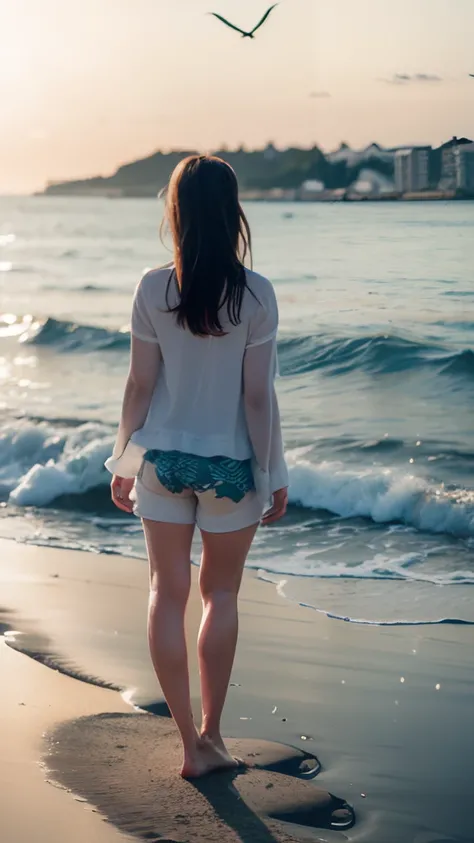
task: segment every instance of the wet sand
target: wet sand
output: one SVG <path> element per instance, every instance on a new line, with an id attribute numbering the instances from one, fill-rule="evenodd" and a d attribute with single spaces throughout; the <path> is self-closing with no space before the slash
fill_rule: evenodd
<path id="1" fill-rule="evenodd" d="M 43 735 L 58 722 L 74 716 L 89 716 L 104 711 L 124 712 L 125 705 L 117 694 L 83 684 L 78 683 L 40 665 L 8 647 L 0 639 L 1 706 L 0 711 L 0 838 L 3 843 L 60 843 L 84 843 L 87 839 L 99 843 L 125 843 L 132 838 L 120 833 L 97 813 L 61 790 L 47 783 L 47 774 L 39 763 L 43 750 Z"/>
<path id="2" fill-rule="evenodd" d="M 176 740 L 170 719 L 126 712 L 120 695 L 64 677 L 9 650 L 8 655 L 46 677 L 54 676 L 75 689 L 70 696 L 78 702 L 63 711 L 54 707 L 45 731 L 60 735 L 60 753 L 51 755 L 51 736 L 42 747 L 57 778 L 96 805 L 120 827 L 151 839 L 152 829 L 180 841 L 204 840 L 204 825 L 186 822 L 193 812 L 222 840 L 292 840 L 306 839 L 366 841 L 372 843 L 427 843 L 474 840 L 474 821 L 471 808 L 474 773 L 474 731 L 471 724 L 474 669 L 471 629 L 467 627 L 368 628 L 331 620 L 283 600 L 272 587 L 250 575 L 244 578 L 241 602 L 241 637 L 224 719 L 225 734 L 238 740 L 269 741 L 291 745 L 319 759 L 322 771 L 308 782 L 297 765 L 290 770 L 253 770 L 224 786 L 224 777 L 210 777 L 205 793 L 175 779 Z M 10 643 L 69 674 L 124 690 L 140 705 L 161 701 L 148 658 L 145 634 L 148 571 L 141 561 L 25 546 L 3 541 L 0 545 L 0 620 L 25 633 Z M 328 813 L 321 800 L 328 791 L 355 807 L 356 823 L 350 831 L 327 831 Z M 104 742 L 101 757 L 89 755 L 91 763 L 71 780 L 71 752 L 94 746 L 99 728 Z M 230 791 L 239 793 L 252 822 L 260 822 L 261 839 L 226 800 Z M 176 793 L 182 806 L 183 824 L 158 828 L 160 817 L 172 815 Z M 107 694 L 82 720 L 82 693 Z M 188 621 L 190 635 L 196 631 L 201 606 L 194 591 Z M 129 799 L 125 807 L 118 769 L 126 770 Z M 144 762 L 153 729 L 156 736 L 151 766 Z M 197 677 L 194 654 L 191 663 L 197 714 Z M 121 717 L 96 719 L 98 711 L 122 712 Z M 152 812 L 153 774 L 160 794 Z M 62 803 L 78 807 L 68 795 L 55 790 Z M 38 726 L 34 750 L 39 758 L 42 726 Z M 254 776 L 254 799 L 245 791 Z M 24 707 L 33 734 L 36 722 Z M 298 820 L 299 825 L 282 825 L 281 819 Z M 245 744 L 245 753 L 252 757 L 252 745 Z M 47 840 L 72 839 L 55 834 Z M 102 762 L 110 749 L 110 765 Z M 163 715 L 163 705 L 153 709 Z"/>

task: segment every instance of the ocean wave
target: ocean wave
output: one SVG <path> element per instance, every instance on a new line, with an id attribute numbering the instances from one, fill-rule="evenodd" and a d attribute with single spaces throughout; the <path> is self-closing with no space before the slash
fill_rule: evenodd
<path id="1" fill-rule="evenodd" d="M 326 511 L 344 518 L 364 517 L 380 524 L 403 523 L 424 532 L 448 534 L 460 538 L 474 537 L 474 491 L 463 489 L 454 490 L 428 484 L 422 477 L 385 467 L 350 468 L 339 462 L 309 462 L 298 449 L 287 454 L 290 476 L 289 503 L 307 509 Z M 29 506 L 42 507 L 66 496 L 75 496 L 84 498 L 82 507 L 77 500 L 79 510 L 93 498 L 99 507 L 102 493 L 108 485 L 110 478 L 103 464 L 113 448 L 113 433 L 110 427 L 97 423 L 80 424 L 75 427 L 23 421 L 3 428 L 0 432 L 0 487 L 11 504 L 22 507 Z"/>
<path id="2" fill-rule="evenodd" d="M 263 569 L 268 578 L 278 576 L 296 577 L 302 580 L 315 579 L 326 581 L 336 580 L 418 584 L 424 586 L 474 586 L 474 572 L 460 569 L 439 571 L 432 569 L 425 564 L 431 555 L 429 551 L 423 550 L 419 552 L 403 553 L 397 557 L 383 553 L 377 553 L 371 557 L 369 550 L 367 558 L 357 564 L 346 561 L 325 560 L 322 556 L 316 561 L 309 546 L 307 552 L 302 552 L 298 549 L 285 561 L 277 557 L 270 565 L 266 562 L 266 567 L 262 569 L 262 562 L 247 565 L 260 573 Z M 338 546 L 344 548 L 344 542 Z M 287 582 L 278 580 L 278 584 Z"/>
<path id="3" fill-rule="evenodd" d="M 363 619 L 335 613 L 298 600 L 298 605 L 304 608 L 308 608 L 326 616 L 328 619 L 341 621 L 357 625 L 364 625 L 381 627 L 420 626 L 456 625 L 469 626 L 474 626 L 474 621 L 466 619 L 454 617 L 448 617 L 437 619 L 426 619 L 405 620 L 401 619 L 391 621 Z"/>
<path id="4" fill-rule="evenodd" d="M 78 291 L 93 292 L 107 293 L 108 292 L 116 292 L 112 286 L 98 285 L 90 283 L 74 288 Z"/>
<path id="5" fill-rule="evenodd" d="M 53 347 L 60 351 L 67 351 L 128 350 L 130 342 L 130 336 L 127 328 L 116 331 L 96 326 L 78 324 L 72 321 L 60 320 L 51 317 L 39 318 L 28 316 L 5 319 L 0 316 L 0 336 L 5 338 L 12 337 L 16 338 L 18 342 L 33 346 L 44 346 Z"/>
<path id="6" fill-rule="evenodd" d="M 282 336 L 279 341 L 279 357 L 282 376 L 293 376 L 319 371 L 329 376 L 343 375 L 359 371 L 369 374 L 378 375 L 428 368 L 440 374 L 474 377 L 474 351 L 470 349 L 459 350 L 400 336 L 376 334 L 363 336 L 343 337 L 322 334 L 317 336 Z M 129 350 L 130 336 L 128 328 L 115 330 L 58 319 L 52 317 L 38 318 L 30 316 L 0 317 L 0 337 L 15 337 L 19 342 L 34 346 L 46 346 L 56 348 L 59 352 L 106 350 L 125 351 Z M 86 289 L 93 289 L 89 284 Z"/>
<path id="7" fill-rule="evenodd" d="M 46 423 L 36 424 L 26 421 L 0 429 L 0 490 L 9 503 L 21 507 L 44 507 L 65 496 L 89 496 L 109 484 L 110 476 L 104 467 L 104 461 L 110 454 L 113 447 L 113 436 L 109 428 L 97 423 L 85 423 L 73 428 L 59 428 Z"/>
<path id="8" fill-rule="evenodd" d="M 8 273 L 12 273 L 31 274 L 37 271 L 35 267 L 29 265 L 23 264 L 15 264 L 11 261 L 5 260 L 7 261 L 0 261 L 0 272 Z"/>
<path id="9" fill-rule="evenodd" d="M 422 478 L 412 474 L 405 474 L 399 470 L 381 467 L 349 469 L 339 462 L 323 462 L 317 465 L 301 458 L 297 451 L 287 455 L 290 474 L 290 484 L 289 497 L 290 503 L 314 510 L 324 510 L 345 518 L 365 517 L 377 523 L 402 523 L 424 532 L 449 534 L 459 538 L 474 537 L 474 491 L 464 489 L 448 490 L 443 486 L 432 486 Z"/>
<path id="10" fill-rule="evenodd" d="M 116 290 L 113 286 L 101 285 L 90 283 L 85 284 L 73 285 L 68 287 L 68 291 L 75 293 L 81 292 L 104 293 L 109 293 L 116 292 Z M 64 284 L 57 283 L 59 284 L 51 284 L 41 285 L 41 291 L 61 291 L 64 295 Z"/>
<path id="11" fill-rule="evenodd" d="M 258 569 L 258 579 L 276 586 L 277 593 L 282 597 L 304 608 L 310 609 L 326 617 L 331 620 L 336 620 L 357 625 L 362 625 L 383 627 L 427 626 L 450 625 L 461 625 L 474 626 L 474 620 L 454 616 L 450 617 L 432 618 L 421 618 L 407 619 L 399 618 L 391 620 L 362 618 L 355 616 L 339 613 L 325 609 L 313 603 L 309 603 L 295 598 L 288 597 L 284 587 L 288 584 L 286 579 L 276 579 L 268 575 L 266 571 Z"/>
<path id="12" fill-rule="evenodd" d="M 395 335 L 376 335 L 349 337 L 336 337 L 329 335 L 290 337 L 281 338 L 279 344 L 279 360 L 282 375 L 296 375 L 321 370 L 330 375 L 344 375 L 358 370 L 370 374 L 388 374 L 428 367 L 440 373 L 474 376 L 474 353 L 471 349 L 457 350 Z"/>
<path id="13" fill-rule="evenodd" d="M 439 362 L 443 373 L 466 375 L 474 375 L 474 351 L 469 348 L 454 355 L 450 355 L 445 358 L 441 358 Z"/>

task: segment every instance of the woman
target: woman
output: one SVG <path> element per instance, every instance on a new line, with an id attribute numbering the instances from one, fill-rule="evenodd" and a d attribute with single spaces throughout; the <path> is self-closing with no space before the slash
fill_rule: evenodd
<path id="1" fill-rule="evenodd" d="M 220 722 L 234 659 L 238 629 L 237 600 L 244 564 L 259 523 L 271 524 L 286 512 L 288 476 L 283 454 L 278 407 L 274 389 L 278 311 L 271 282 L 243 267 L 251 245 L 250 230 L 239 201 L 236 177 L 231 167 L 217 157 L 193 156 L 181 162 L 171 176 L 166 203 L 166 216 L 174 244 L 174 265 L 147 273 L 137 287 L 133 305 L 131 331 L 131 360 L 116 447 L 106 466 L 113 473 L 112 498 L 117 507 L 142 517 L 150 566 L 149 645 L 158 680 L 181 735 L 184 750 L 183 777 L 194 777 L 239 763 L 227 753 L 220 731 Z M 198 734 L 191 710 L 184 618 L 190 587 L 190 550 L 196 524 L 201 531 L 203 547 L 199 580 L 203 609 L 198 645 L 202 703 L 202 729 Z"/>

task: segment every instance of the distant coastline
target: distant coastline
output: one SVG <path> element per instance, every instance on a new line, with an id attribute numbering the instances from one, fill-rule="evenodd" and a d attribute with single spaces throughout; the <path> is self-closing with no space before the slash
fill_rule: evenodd
<path id="1" fill-rule="evenodd" d="M 387 203 L 399 202 L 470 201 L 474 201 L 474 193 L 458 193 L 454 191 L 428 191 L 400 194 L 370 194 L 362 195 L 344 191 L 335 190 L 324 191 L 316 195 L 302 196 L 295 190 L 281 191 L 274 190 L 264 191 L 249 191 L 241 190 L 240 195 L 241 200 L 245 202 L 300 203 L 332 203 L 341 202 L 364 203 L 370 202 Z M 121 189 L 104 187 L 103 189 L 76 189 L 64 190 L 59 193 L 49 188 L 33 195 L 39 197 L 52 196 L 117 199 L 144 199 L 157 198 L 157 194 L 131 190 L 123 191 Z"/>
<path id="2" fill-rule="evenodd" d="M 468 139 L 454 138 L 438 148 L 384 148 L 374 143 L 361 150 L 355 150 L 343 143 L 336 151 L 325 154 L 316 146 L 309 149 L 295 148 L 280 150 L 270 144 L 260 150 L 218 150 L 214 153 L 228 162 L 236 171 L 243 201 L 261 202 L 416 201 L 447 201 L 463 199 L 474 199 L 474 173 L 462 190 L 456 182 L 455 169 L 456 150 L 461 146 L 466 151 L 474 146 Z M 127 198 L 156 198 L 167 185 L 170 174 L 179 161 L 196 152 L 192 150 L 177 150 L 164 153 L 159 151 L 145 158 L 121 166 L 109 177 L 100 176 L 72 181 L 52 182 L 42 191 L 34 195 L 49 196 L 101 197 L 110 199 Z M 407 170 L 416 177 L 400 182 L 397 178 L 397 162 L 413 158 Z M 423 178 L 420 181 L 421 170 L 417 158 L 425 155 Z M 474 155 L 465 155 L 470 167 L 474 160 Z"/>

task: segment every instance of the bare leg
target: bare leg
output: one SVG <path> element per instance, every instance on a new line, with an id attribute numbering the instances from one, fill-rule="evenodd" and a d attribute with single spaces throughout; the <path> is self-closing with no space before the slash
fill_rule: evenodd
<path id="1" fill-rule="evenodd" d="M 198 774 L 202 765 L 199 748 L 200 739 L 195 726 L 191 709 L 187 652 L 184 625 L 184 616 L 190 589 L 190 554 L 194 525 L 182 525 L 143 520 L 144 529 L 150 565 L 150 591 L 148 625 L 148 635 L 151 658 L 164 695 L 182 738 L 184 750 L 183 776 Z"/>
<path id="2" fill-rule="evenodd" d="M 227 752 L 220 733 L 220 720 L 226 697 L 235 654 L 238 632 L 238 621 L 237 602 L 244 564 L 258 525 L 256 524 L 239 531 L 217 534 L 202 531 L 203 549 L 199 581 L 203 605 L 203 614 L 198 641 L 202 704 L 202 736 L 204 744 L 217 749 L 228 767 L 236 763 Z"/>

